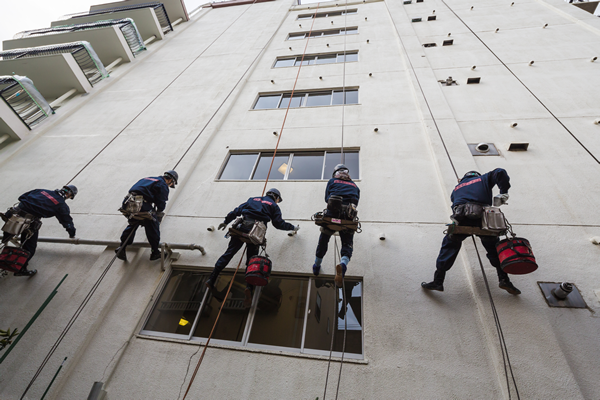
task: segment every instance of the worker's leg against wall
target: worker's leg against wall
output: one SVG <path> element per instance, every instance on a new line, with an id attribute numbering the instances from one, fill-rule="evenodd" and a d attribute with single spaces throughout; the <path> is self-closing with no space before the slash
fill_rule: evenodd
<path id="1" fill-rule="evenodd" d="M 121 245 L 123 245 L 126 240 L 128 240 L 127 241 L 126 245 L 130 245 L 134 241 L 135 233 L 136 232 L 138 227 L 139 227 L 139 221 L 129 220 L 129 224 L 123 232 L 120 239 Z"/>
<path id="2" fill-rule="evenodd" d="M 35 229 L 33 232 L 32 236 L 28 239 L 26 239 L 26 233 L 21 234 L 21 243 L 23 243 L 22 248 L 30 253 L 30 255 L 28 259 L 28 262 L 32 258 L 36 251 L 39 233 L 39 230 Z"/>
<path id="3" fill-rule="evenodd" d="M 243 243 L 237 236 L 232 236 L 229 243 L 228 247 L 226 251 L 217 261 L 215 265 L 215 272 L 219 273 L 226 267 L 233 257 L 240 249 L 243 245 Z"/>
<path id="4" fill-rule="evenodd" d="M 143 223 L 148 241 L 151 246 L 153 252 L 159 250 L 160 236 L 160 230 L 158 221 L 154 220 L 147 220 Z"/>
<path id="5" fill-rule="evenodd" d="M 354 231 L 340 231 L 340 238 L 342 243 L 341 254 L 342 257 L 341 262 L 347 265 L 352 257 L 353 251 L 353 243 Z"/>
<path id="6" fill-rule="evenodd" d="M 496 246 L 499 240 L 497 237 L 487 236 L 480 237 L 483 246 L 487 252 L 486 256 L 492 265 L 496 268 L 499 280 L 509 280 L 508 275 L 503 271 L 501 267 L 497 250 Z"/>
<path id="7" fill-rule="evenodd" d="M 462 245 L 462 241 L 466 239 L 468 235 L 446 235 L 443 240 L 442 244 L 436 263 L 436 270 L 434 278 L 435 281 L 441 283 L 445 278 L 446 273 L 453 265 L 457 257 Z"/>
<path id="8" fill-rule="evenodd" d="M 326 255 L 328 248 L 328 243 L 331 237 L 331 235 L 327 233 L 323 232 L 321 232 L 318 243 L 316 251 L 316 257 L 321 259 Z"/>

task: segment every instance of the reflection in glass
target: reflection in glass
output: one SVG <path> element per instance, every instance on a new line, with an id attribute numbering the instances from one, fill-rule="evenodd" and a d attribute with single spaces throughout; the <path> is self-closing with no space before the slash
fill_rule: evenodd
<path id="1" fill-rule="evenodd" d="M 303 39 L 305 36 L 304 32 L 299 34 L 291 34 L 288 36 L 288 40 L 294 40 Z"/>
<path id="2" fill-rule="evenodd" d="M 346 62 L 358 61 L 358 53 L 346 53 Z"/>
<path id="3" fill-rule="evenodd" d="M 238 273 L 232 286 L 230 294 L 226 300 L 217 325 L 213 334 L 212 338 L 240 342 L 243 335 L 249 310 L 244 307 L 244 292 L 246 285 L 243 273 Z M 207 338 L 214 324 L 217 315 L 221 306 L 221 301 L 214 296 L 210 290 L 207 299 L 201 312 L 198 324 L 192 336 L 197 337 Z M 222 273 L 219 278 L 215 287 L 219 297 L 224 298 L 233 274 L 229 273 Z"/>
<path id="4" fill-rule="evenodd" d="M 345 104 L 358 104 L 358 90 L 347 90 L 346 93 L 346 100 Z"/>
<path id="5" fill-rule="evenodd" d="M 359 153 L 356 151 L 349 151 L 344 153 L 344 161 L 342 162 L 340 152 L 327 152 L 325 162 L 325 167 L 324 172 L 323 179 L 331 179 L 334 168 L 337 164 L 342 163 L 348 167 L 350 176 L 353 180 L 359 179 Z"/>
<path id="6" fill-rule="evenodd" d="M 268 285 L 262 288 L 249 339 L 249 343 L 295 348 L 300 348 L 304 323 L 308 282 L 306 278 L 288 278 L 272 277 Z"/>
<path id="7" fill-rule="evenodd" d="M 307 152 L 305 153 L 295 153 L 292 162 L 292 168 L 288 176 L 288 179 L 311 179 L 315 180 L 321 179 L 324 152 Z"/>
<path id="8" fill-rule="evenodd" d="M 295 62 L 295 58 L 287 58 L 285 59 L 281 59 L 277 60 L 274 66 L 275 67 L 284 67 L 293 66 Z"/>
<path id="9" fill-rule="evenodd" d="M 281 95 L 279 94 L 275 94 L 277 95 L 261 95 L 257 101 L 254 107 L 254 109 L 268 109 L 277 108 Z"/>
<path id="10" fill-rule="evenodd" d="M 311 292 L 309 302 L 309 312 L 307 323 L 304 348 L 329 351 L 331 344 L 331 335 L 334 335 L 333 351 L 339 352 L 343 351 L 344 331 L 346 329 L 346 342 L 344 352 L 349 353 L 362 354 L 362 283 L 351 279 L 345 279 L 345 290 L 335 287 L 333 280 L 316 278 L 311 281 Z M 347 310 L 342 301 L 345 295 Z"/>
<path id="11" fill-rule="evenodd" d="M 252 154 L 231 154 L 223 171 L 220 178 L 222 180 L 248 180 L 251 174 L 258 155 L 256 152 Z"/>
<path id="12" fill-rule="evenodd" d="M 272 180 L 283 180 L 287 167 L 289 164 L 289 154 L 283 153 L 278 153 L 275 157 L 273 163 L 273 167 L 269 179 Z M 261 153 L 261 156 L 252 179 L 255 180 L 261 180 L 266 179 L 271 165 L 271 161 L 273 157 L 273 153 Z"/>
<path id="13" fill-rule="evenodd" d="M 146 330 L 175 334 L 188 335 L 193 324 L 204 295 L 205 287 L 204 283 L 209 273 L 201 273 L 186 271 L 174 271 L 170 277 L 144 328 Z"/>
<path id="14" fill-rule="evenodd" d="M 333 92 L 333 98 L 332 103 L 333 105 L 350 104 L 358 104 L 358 90 L 354 89 L 349 90 L 344 91 L 340 90 Z M 344 99 L 345 97 L 345 103 Z"/>
<path id="15" fill-rule="evenodd" d="M 320 64 L 335 63 L 336 61 L 337 56 L 334 54 L 332 55 L 324 55 L 318 56 L 317 61 L 316 59 L 316 64 Z"/>
<path id="16" fill-rule="evenodd" d="M 313 92 L 309 93 L 306 102 L 306 107 L 315 106 L 325 106 L 331 104 L 331 91 L 326 92 Z"/>
<path id="17" fill-rule="evenodd" d="M 290 103 L 290 98 L 292 99 L 291 102 L 290 108 L 294 108 L 301 107 L 301 105 L 302 101 L 305 96 L 304 94 L 295 93 L 293 98 L 291 98 L 291 93 L 289 94 L 284 94 L 280 105 L 279 108 L 287 108 L 289 103 Z"/>

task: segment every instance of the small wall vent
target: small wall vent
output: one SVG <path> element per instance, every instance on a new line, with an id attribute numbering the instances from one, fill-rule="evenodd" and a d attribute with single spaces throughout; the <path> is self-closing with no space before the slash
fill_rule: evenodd
<path id="1" fill-rule="evenodd" d="M 451 40 L 444 40 L 443 42 L 443 46 L 446 46 L 453 45 L 453 39 L 449 39 Z"/>
<path id="2" fill-rule="evenodd" d="M 555 282 L 537 282 L 549 307 L 576 308 L 587 308 L 587 305 L 575 284 L 566 282 L 559 283 Z"/>
<path id="3" fill-rule="evenodd" d="M 522 142 L 523 143 L 510 143 L 508 147 L 508 151 L 527 151 L 529 144 L 530 143 L 526 143 Z"/>
<path id="4" fill-rule="evenodd" d="M 468 78 L 467 80 L 467 84 L 479 84 L 481 79 L 480 77 L 475 77 L 473 78 Z"/>
<path id="5" fill-rule="evenodd" d="M 427 20 L 429 21 L 433 21 L 436 20 L 436 16 L 434 14 L 433 16 L 429 16 Z"/>
<path id="6" fill-rule="evenodd" d="M 421 22 L 422 20 L 422 18 L 418 17 L 420 18 L 412 18 L 411 22 L 415 23 L 416 22 Z"/>
<path id="7" fill-rule="evenodd" d="M 423 46 L 424 47 L 428 48 L 429 47 L 435 47 L 438 45 L 435 43 L 424 43 Z"/>
<path id="8" fill-rule="evenodd" d="M 412 2 L 412 0 L 406 0 L 402 3 L 406 5 L 408 4 L 411 4 Z"/>
<path id="9" fill-rule="evenodd" d="M 498 156 L 499 153 L 496 147 L 493 143 L 473 143 L 468 145 L 470 151 L 473 156 Z"/>

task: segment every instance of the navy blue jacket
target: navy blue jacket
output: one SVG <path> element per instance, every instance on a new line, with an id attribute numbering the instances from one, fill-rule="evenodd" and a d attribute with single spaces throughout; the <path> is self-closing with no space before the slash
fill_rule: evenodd
<path id="1" fill-rule="evenodd" d="M 75 229 L 72 217 L 70 215 L 70 210 L 63 197 L 56 190 L 40 189 L 35 189 L 21 195 L 18 199 L 20 201 L 19 208 L 32 215 L 39 218 L 45 218 L 56 217 L 60 223 L 67 231 L 71 236 L 75 236 Z"/>
<path id="2" fill-rule="evenodd" d="M 497 184 L 501 194 L 507 193 L 510 186 L 509 182 L 510 178 L 505 170 L 500 167 L 479 177 L 470 177 L 461 181 L 454 189 L 451 196 L 452 204 L 454 206 L 470 202 L 474 202 L 488 205 L 492 205 L 492 188 Z"/>
<path id="3" fill-rule="evenodd" d="M 360 190 L 355 183 L 351 180 L 345 180 L 337 178 L 333 178 L 328 181 L 326 189 L 325 198 L 325 202 L 328 202 L 329 198 L 333 195 L 340 196 L 343 198 L 343 204 L 347 204 L 352 203 L 358 206 L 360 195 Z"/>
<path id="4" fill-rule="evenodd" d="M 165 208 L 169 193 L 169 187 L 163 177 L 148 177 L 140 180 L 135 184 L 131 188 L 129 191 L 143 196 L 145 201 L 154 204 L 157 212 L 162 212 Z"/>
<path id="5" fill-rule="evenodd" d="M 253 197 L 248 199 L 248 201 L 242 204 L 229 213 L 226 217 L 224 222 L 227 224 L 239 216 L 246 216 L 252 219 L 267 223 L 271 221 L 274 227 L 281 230 L 293 230 L 296 228 L 292 224 L 285 222 L 282 217 L 281 211 L 274 199 L 269 196 L 263 197 Z"/>

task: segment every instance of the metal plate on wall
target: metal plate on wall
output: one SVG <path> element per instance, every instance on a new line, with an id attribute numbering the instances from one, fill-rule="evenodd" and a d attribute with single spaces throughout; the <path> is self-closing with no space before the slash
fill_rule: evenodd
<path id="1" fill-rule="evenodd" d="M 537 282 L 546 300 L 547 304 L 551 307 L 576 308 L 587 308 L 587 304 L 581 295 L 577 287 L 573 284 L 573 289 L 571 293 L 563 300 L 558 299 L 550 292 L 554 289 L 558 289 L 561 283 L 551 282 Z"/>

